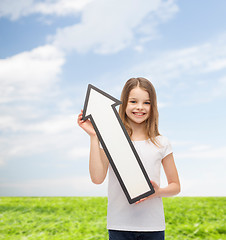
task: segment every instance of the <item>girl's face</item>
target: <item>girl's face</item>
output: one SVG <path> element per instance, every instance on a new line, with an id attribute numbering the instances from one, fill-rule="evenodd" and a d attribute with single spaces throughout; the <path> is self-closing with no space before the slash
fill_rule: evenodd
<path id="1" fill-rule="evenodd" d="M 149 117 L 150 115 L 150 109 L 151 109 L 149 93 L 139 87 L 135 87 L 137 88 L 132 89 L 129 94 L 128 101 L 126 109 L 126 114 L 130 121 L 131 121 L 138 124 L 144 123 Z"/>

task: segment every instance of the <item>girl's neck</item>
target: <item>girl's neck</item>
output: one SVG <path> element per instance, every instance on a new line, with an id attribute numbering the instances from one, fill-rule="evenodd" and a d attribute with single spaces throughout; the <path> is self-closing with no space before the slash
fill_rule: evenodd
<path id="1" fill-rule="evenodd" d="M 132 135 L 131 137 L 132 141 L 138 141 L 147 140 L 148 138 L 147 133 L 146 135 L 145 124 L 142 124 L 130 123 L 130 127 L 132 128 Z"/>

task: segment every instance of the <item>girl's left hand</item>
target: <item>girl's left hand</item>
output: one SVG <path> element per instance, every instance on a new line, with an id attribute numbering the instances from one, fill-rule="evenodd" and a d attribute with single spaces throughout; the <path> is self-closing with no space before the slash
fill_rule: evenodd
<path id="1" fill-rule="evenodd" d="M 151 180 L 151 183 L 154 188 L 155 192 L 155 193 L 145 198 L 141 199 L 135 203 L 137 204 L 144 201 L 148 199 L 151 199 L 159 196 L 160 190 L 160 188 L 157 184 L 157 183 Z"/>

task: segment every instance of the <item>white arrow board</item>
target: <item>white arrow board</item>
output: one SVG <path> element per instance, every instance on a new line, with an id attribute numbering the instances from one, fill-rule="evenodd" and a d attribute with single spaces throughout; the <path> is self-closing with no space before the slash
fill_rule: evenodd
<path id="1" fill-rule="evenodd" d="M 154 193 L 154 189 L 147 174 L 141 161 L 129 136 L 116 109 L 117 104 L 118 105 L 122 103 L 113 97 L 92 85 L 90 83 L 88 86 L 83 112 L 83 120 L 87 120 L 89 117 L 97 134 L 99 140 L 119 181 L 120 184 L 130 204 L 134 203 L 142 198 L 146 197 Z"/>

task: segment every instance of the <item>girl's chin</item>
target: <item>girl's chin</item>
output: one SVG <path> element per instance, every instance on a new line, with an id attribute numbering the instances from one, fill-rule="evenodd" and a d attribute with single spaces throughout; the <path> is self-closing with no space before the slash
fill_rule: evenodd
<path id="1" fill-rule="evenodd" d="M 136 119 L 138 118 L 133 118 L 131 119 L 130 120 L 130 121 L 137 124 L 141 124 L 145 122 L 146 119 L 140 119 L 142 118 Z"/>

